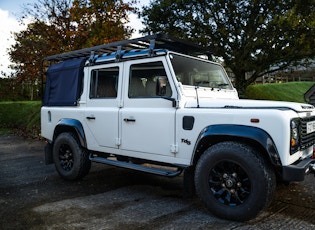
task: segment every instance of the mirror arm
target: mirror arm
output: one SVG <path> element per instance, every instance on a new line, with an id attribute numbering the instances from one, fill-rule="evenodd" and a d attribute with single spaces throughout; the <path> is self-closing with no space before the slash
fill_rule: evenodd
<path id="1" fill-rule="evenodd" d="M 172 107 L 177 108 L 178 106 L 178 104 L 175 98 L 168 97 L 164 96 L 159 97 L 166 100 L 172 101 Z"/>

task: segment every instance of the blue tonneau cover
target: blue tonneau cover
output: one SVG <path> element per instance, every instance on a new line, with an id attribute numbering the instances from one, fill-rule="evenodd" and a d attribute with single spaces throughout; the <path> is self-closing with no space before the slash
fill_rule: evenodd
<path id="1" fill-rule="evenodd" d="M 70 59 L 56 64 L 52 64 L 48 69 L 46 73 L 46 84 L 45 91 L 43 99 L 43 106 L 76 106 L 81 93 L 83 76 L 83 69 L 85 64 L 86 58 L 77 58 L 75 59 Z"/>

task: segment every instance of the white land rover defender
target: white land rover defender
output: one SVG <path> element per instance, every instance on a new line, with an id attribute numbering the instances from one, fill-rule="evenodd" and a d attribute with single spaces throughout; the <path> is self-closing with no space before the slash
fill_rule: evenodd
<path id="1" fill-rule="evenodd" d="M 102 45 L 47 57 L 43 62 L 50 65 L 46 73 L 46 83 L 41 112 L 41 123 L 42 135 L 48 142 L 45 149 L 46 164 L 53 163 L 61 177 L 67 180 L 74 180 L 82 178 L 90 171 L 91 161 L 171 177 L 178 176 L 183 172 L 184 187 L 190 195 L 195 188 L 198 195 L 212 213 L 222 218 L 241 221 L 252 219 L 270 203 L 276 186 L 276 179 L 288 182 L 293 181 L 302 181 L 307 173 L 314 172 L 315 164 L 314 146 L 315 142 L 315 111 L 313 105 L 285 102 L 240 100 L 223 67 L 217 63 L 197 57 L 208 53 L 205 48 L 165 35 L 159 34 Z"/>

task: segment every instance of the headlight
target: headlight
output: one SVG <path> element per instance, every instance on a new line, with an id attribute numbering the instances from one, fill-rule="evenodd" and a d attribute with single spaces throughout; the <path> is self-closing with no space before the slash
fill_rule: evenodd
<path id="1" fill-rule="evenodd" d="M 291 123 L 290 125 L 291 129 L 291 133 L 290 144 L 291 154 L 296 153 L 294 152 L 298 151 L 299 145 L 299 121 L 297 119 L 293 119 L 292 121 L 291 119 Z"/>

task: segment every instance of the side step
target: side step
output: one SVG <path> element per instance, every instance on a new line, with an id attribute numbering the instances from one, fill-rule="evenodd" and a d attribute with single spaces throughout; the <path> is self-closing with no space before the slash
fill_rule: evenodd
<path id="1" fill-rule="evenodd" d="M 109 159 L 92 155 L 91 153 L 89 156 L 89 159 L 93 162 L 101 163 L 118 167 L 136 170 L 139 171 L 145 172 L 158 175 L 169 177 L 173 177 L 177 176 L 181 174 L 182 170 L 181 168 L 178 168 L 177 171 L 170 171 L 165 169 L 159 168 L 155 168 L 137 164 L 126 162 L 114 160 Z"/>

